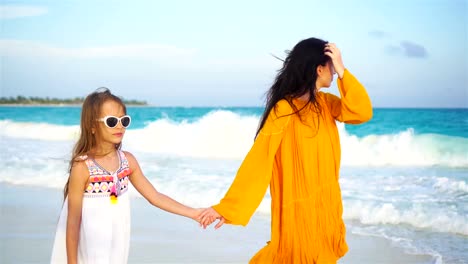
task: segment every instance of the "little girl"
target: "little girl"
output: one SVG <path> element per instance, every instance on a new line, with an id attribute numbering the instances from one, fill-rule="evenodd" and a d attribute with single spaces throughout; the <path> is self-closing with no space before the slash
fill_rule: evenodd
<path id="1" fill-rule="evenodd" d="M 136 159 L 131 153 L 121 150 L 122 140 L 126 130 L 131 122 L 131 118 L 126 111 L 126 107 L 120 98 L 114 95 L 107 89 L 101 89 L 87 96 L 82 107 L 80 137 L 74 148 L 69 171 L 69 177 L 64 189 L 64 203 L 58 224 L 52 254 L 51 263 L 127 263 L 130 238 L 130 213 L 128 189 L 130 181 L 138 192 L 153 205 L 169 212 L 191 218 L 197 221 L 200 211 L 186 206 L 157 191 L 144 175 Z"/>

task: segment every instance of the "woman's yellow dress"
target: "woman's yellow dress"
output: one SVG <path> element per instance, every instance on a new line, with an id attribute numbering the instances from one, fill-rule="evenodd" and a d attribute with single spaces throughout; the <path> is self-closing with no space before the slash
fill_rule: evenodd
<path id="1" fill-rule="evenodd" d="M 319 92 L 317 98 L 321 109 L 319 113 L 309 104 L 297 114 L 286 100 L 279 101 L 270 113 L 264 126 L 258 135 L 251 149 L 242 163 L 230 188 L 221 202 L 212 207 L 226 219 L 226 223 L 241 225 L 246 225 L 264 197 L 268 186 L 270 186 L 271 202 L 271 241 L 251 259 L 249 263 L 334 263 L 347 252 L 348 248 L 345 239 L 345 227 L 342 218 L 342 201 L 339 183 L 339 173 L 341 153 L 339 136 L 335 121 L 357 124 L 367 121 L 372 117 L 372 108 L 370 100 L 364 88 L 350 72 L 345 70 L 343 78 L 337 80 L 341 98 L 328 93 Z M 296 98 L 293 102 L 298 110 L 306 104 Z"/>

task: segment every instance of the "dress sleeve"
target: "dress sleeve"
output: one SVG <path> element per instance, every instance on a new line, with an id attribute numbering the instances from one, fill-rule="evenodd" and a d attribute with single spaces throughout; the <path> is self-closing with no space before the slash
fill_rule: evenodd
<path id="1" fill-rule="evenodd" d="M 345 71 L 342 79 L 338 79 L 338 87 L 340 92 L 341 98 L 329 93 L 324 93 L 327 105 L 330 110 L 333 117 L 338 121 L 353 124 L 358 124 L 366 122 L 372 118 L 372 107 L 370 99 L 364 87 L 347 69 Z"/>
<path id="2" fill-rule="evenodd" d="M 251 217 L 261 202 L 265 194 L 270 182 L 272 174 L 274 159 L 284 134 L 292 115 L 292 109 L 286 100 L 281 100 L 276 104 L 275 108 L 271 110 L 267 119 L 263 127 L 259 133 L 253 145 L 241 165 L 232 184 L 223 199 L 218 204 L 212 207 L 225 218 L 226 223 L 238 225 L 247 225 Z"/>

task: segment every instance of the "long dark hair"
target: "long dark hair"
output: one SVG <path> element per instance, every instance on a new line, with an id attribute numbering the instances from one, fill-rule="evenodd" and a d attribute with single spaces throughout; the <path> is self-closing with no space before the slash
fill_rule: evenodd
<path id="1" fill-rule="evenodd" d="M 266 121 L 270 112 L 279 100 L 286 99 L 295 112 L 292 114 L 296 114 L 309 104 L 313 104 L 317 112 L 320 112 L 320 107 L 316 99 L 316 95 L 317 89 L 316 85 L 317 75 L 317 70 L 318 65 L 325 66 L 330 59 L 324 52 L 326 41 L 315 38 L 308 38 L 297 43 L 291 51 L 286 51 L 287 55 L 283 62 L 283 66 L 278 72 L 273 84 L 266 94 L 266 102 L 265 109 L 261 118 L 256 135 L 260 132 Z M 308 102 L 301 109 L 297 109 L 292 100 L 306 94 L 308 92 L 310 96 Z"/>
<path id="2" fill-rule="evenodd" d="M 96 129 L 96 120 L 100 117 L 102 105 L 107 101 L 111 100 L 121 105 L 125 114 L 127 113 L 126 106 L 120 98 L 112 94 L 109 89 L 102 87 L 88 95 L 85 99 L 82 106 L 80 126 L 80 136 L 73 149 L 72 157 L 69 163 L 69 168 L 68 170 L 70 176 L 73 165 L 76 162 L 82 161 L 79 156 L 85 156 L 96 155 L 90 152 L 97 146 L 101 133 L 100 129 Z M 68 188 L 70 177 L 69 177 L 64 187 L 63 195 L 64 193 L 64 200 L 68 194 Z M 115 145 L 116 150 L 121 148 L 121 142 Z"/>

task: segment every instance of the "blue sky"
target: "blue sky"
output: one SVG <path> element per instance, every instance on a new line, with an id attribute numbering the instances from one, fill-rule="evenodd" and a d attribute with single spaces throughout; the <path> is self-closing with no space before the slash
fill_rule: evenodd
<path id="1" fill-rule="evenodd" d="M 0 45 L 1 65 L 0 96 L 6 97 L 19 95 L 66 98 L 86 95 L 101 86 L 108 87 L 116 94 L 128 99 L 145 100 L 154 105 L 169 106 L 262 106 L 265 95 L 282 63 L 272 56 L 284 57 L 284 52 L 304 38 L 317 37 L 336 43 L 342 52 L 345 65 L 366 87 L 375 107 L 468 107 L 468 5 L 466 0 L 320 1 L 243 1 L 144 1 L 13 1 L 3 0 L 0 6 Z M 337 93 L 336 82 L 329 92 Z"/>

